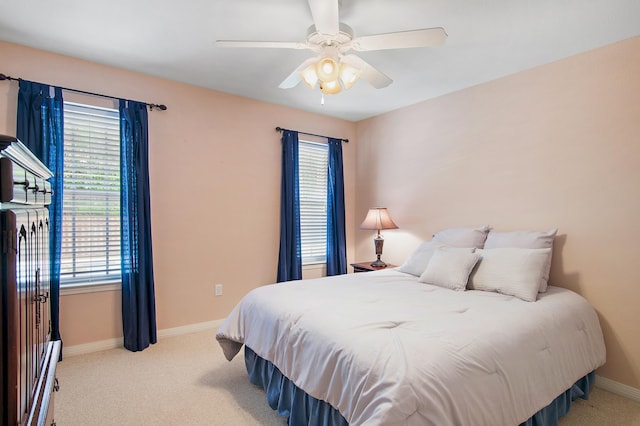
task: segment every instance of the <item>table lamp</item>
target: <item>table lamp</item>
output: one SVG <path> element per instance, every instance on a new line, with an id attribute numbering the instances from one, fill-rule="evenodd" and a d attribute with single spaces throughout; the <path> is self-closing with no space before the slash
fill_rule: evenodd
<path id="1" fill-rule="evenodd" d="M 374 240 L 376 254 L 377 260 L 371 263 L 371 266 L 376 267 L 385 267 L 386 263 L 381 260 L 384 239 L 382 237 L 380 233 L 381 229 L 397 229 L 398 227 L 391 219 L 386 208 L 370 208 L 364 220 L 360 226 L 360 229 L 373 230 L 377 230 L 377 235 Z"/>

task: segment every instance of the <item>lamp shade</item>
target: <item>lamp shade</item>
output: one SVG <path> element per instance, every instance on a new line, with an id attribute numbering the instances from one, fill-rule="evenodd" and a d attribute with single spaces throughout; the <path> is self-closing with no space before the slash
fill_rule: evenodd
<path id="1" fill-rule="evenodd" d="M 323 82 L 329 82 L 337 79 L 339 75 L 339 66 L 337 62 L 331 57 L 325 57 L 316 62 L 316 73 L 319 80 Z"/>
<path id="2" fill-rule="evenodd" d="M 320 86 L 322 93 L 329 94 L 335 94 L 339 93 L 342 89 L 338 81 L 336 80 L 332 80 L 334 81 L 322 82 L 321 81 Z"/>
<path id="3" fill-rule="evenodd" d="M 364 220 L 360 226 L 360 229 L 374 230 L 391 229 L 397 229 L 398 227 L 393 221 L 390 217 L 387 208 L 370 208 Z"/>
<path id="4" fill-rule="evenodd" d="M 313 89 L 318 79 L 315 68 L 315 64 L 312 64 L 303 70 L 299 72 L 299 74 L 304 82 L 309 88 Z"/>
<path id="5" fill-rule="evenodd" d="M 350 89 L 358 79 L 361 73 L 361 71 L 357 69 L 350 65 L 341 62 L 340 67 L 340 79 L 345 89 Z"/>

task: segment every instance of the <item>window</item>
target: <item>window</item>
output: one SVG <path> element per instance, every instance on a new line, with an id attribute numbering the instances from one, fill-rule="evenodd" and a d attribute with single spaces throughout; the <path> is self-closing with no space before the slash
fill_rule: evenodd
<path id="1" fill-rule="evenodd" d="M 64 107 L 64 179 L 61 272 L 61 285 L 69 285 L 84 283 L 120 280 L 120 155 L 119 110 L 65 102 Z"/>
<path id="2" fill-rule="evenodd" d="M 303 141 L 299 141 L 299 173 L 300 207 L 301 238 L 302 264 L 326 263 L 327 225 L 326 220 L 327 210 L 328 148 L 328 144 Z"/>

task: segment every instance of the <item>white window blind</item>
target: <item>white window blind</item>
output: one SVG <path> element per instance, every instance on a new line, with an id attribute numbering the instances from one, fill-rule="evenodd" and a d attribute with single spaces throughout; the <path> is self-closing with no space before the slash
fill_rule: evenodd
<path id="1" fill-rule="evenodd" d="M 119 114 L 118 110 L 65 102 L 64 107 L 64 176 L 61 275 L 61 285 L 116 280 L 120 279 L 120 159 Z"/>
<path id="2" fill-rule="evenodd" d="M 320 263 L 326 263 L 327 222 L 326 224 L 327 206 L 328 144 L 299 141 L 299 176 L 300 198 L 301 246 L 303 264 Z"/>

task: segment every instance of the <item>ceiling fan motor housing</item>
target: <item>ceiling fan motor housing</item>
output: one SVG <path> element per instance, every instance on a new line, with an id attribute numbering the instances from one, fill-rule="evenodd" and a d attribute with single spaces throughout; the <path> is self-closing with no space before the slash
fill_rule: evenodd
<path id="1" fill-rule="evenodd" d="M 338 47 L 353 40 L 353 30 L 347 24 L 340 23 L 339 25 L 340 31 L 336 34 L 323 34 L 317 31 L 315 25 L 310 26 L 307 32 L 307 43 L 311 46 L 319 46 L 321 49 L 326 46 L 334 46 Z"/>

